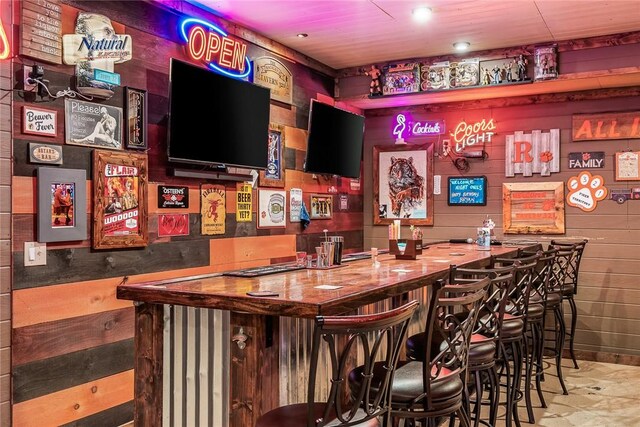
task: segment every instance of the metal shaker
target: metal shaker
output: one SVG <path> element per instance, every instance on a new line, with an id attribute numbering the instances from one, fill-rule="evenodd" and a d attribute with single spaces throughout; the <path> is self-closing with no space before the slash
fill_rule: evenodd
<path id="1" fill-rule="evenodd" d="M 334 251 L 333 264 L 338 265 L 342 264 L 341 263 L 344 243 L 344 237 L 342 236 L 330 236 L 330 240 L 334 243 Z"/>

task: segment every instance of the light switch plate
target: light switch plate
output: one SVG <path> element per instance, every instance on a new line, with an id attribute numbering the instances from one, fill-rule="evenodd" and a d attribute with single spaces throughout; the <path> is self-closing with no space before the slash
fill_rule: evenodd
<path id="1" fill-rule="evenodd" d="M 25 266 L 37 266 L 46 265 L 46 243 L 32 242 L 24 242 L 24 260 Z"/>

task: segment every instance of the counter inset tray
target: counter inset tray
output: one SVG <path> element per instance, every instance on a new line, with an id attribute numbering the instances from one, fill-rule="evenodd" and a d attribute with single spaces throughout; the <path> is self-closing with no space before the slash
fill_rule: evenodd
<path id="1" fill-rule="evenodd" d="M 224 276 L 247 277 L 255 277 L 272 274 L 292 271 L 304 269 L 305 267 L 292 264 L 284 264 L 282 265 L 273 265 L 261 267 L 257 267 L 245 269 L 226 272 L 223 273 Z"/>

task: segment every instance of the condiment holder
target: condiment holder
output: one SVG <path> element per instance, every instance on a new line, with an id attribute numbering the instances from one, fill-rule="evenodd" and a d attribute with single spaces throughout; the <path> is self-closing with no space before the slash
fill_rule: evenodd
<path id="1" fill-rule="evenodd" d="M 416 260 L 416 256 L 422 254 L 422 250 L 423 246 L 422 240 L 404 239 L 389 239 L 389 253 L 395 255 L 396 259 L 409 260 Z"/>

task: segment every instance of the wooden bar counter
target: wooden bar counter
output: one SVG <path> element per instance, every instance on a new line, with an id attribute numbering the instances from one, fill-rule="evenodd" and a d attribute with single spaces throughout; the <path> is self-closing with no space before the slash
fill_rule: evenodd
<path id="1" fill-rule="evenodd" d="M 232 331 L 241 327 L 251 338 L 243 350 L 232 345 L 231 359 L 241 358 L 246 362 L 239 366 L 232 362 L 229 425 L 235 427 L 252 426 L 260 414 L 278 405 L 278 316 L 312 318 L 317 315 L 331 315 L 347 313 L 367 304 L 400 295 L 423 286 L 427 286 L 439 278 L 446 277 L 450 264 L 471 267 L 487 266 L 492 255 L 508 257 L 514 256 L 518 247 L 491 246 L 491 251 L 479 251 L 474 244 L 458 244 L 440 243 L 428 247 L 414 260 L 397 260 L 391 255 L 380 255 L 380 267 L 374 267 L 370 259 L 345 262 L 341 267 L 322 270 L 306 269 L 248 278 L 217 275 L 133 284 L 120 284 L 117 289 L 117 298 L 136 301 L 135 340 L 135 426 L 162 426 L 163 304 L 226 310 L 231 312 Z M 270 291 L 279 295 L 266 297 L 248 296 L 247 292 Z M 237 372 L 240 368 L 251 372 Z"/>

